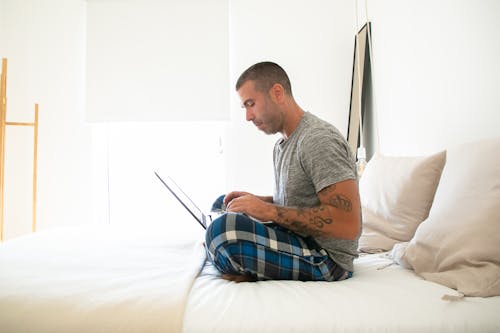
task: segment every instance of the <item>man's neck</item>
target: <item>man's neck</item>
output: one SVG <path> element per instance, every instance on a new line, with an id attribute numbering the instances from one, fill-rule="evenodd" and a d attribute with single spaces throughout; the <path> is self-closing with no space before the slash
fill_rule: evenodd
<path id="1" fill-rule="evenodd" d="M 304 111 L 295 103 L 291 103 L 290 107 L 291 108 L 286 111 L 287 113 L 287 118 L 286 118 L 282 134 L 285 140 L 287 140 L 297 128 L 304 114 Z"/>

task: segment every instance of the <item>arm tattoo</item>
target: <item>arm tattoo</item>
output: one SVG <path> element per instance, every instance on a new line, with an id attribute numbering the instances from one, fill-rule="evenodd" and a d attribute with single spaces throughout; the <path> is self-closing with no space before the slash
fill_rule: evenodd
<path id="1" fill-rule="evenodd" d="M 286 227 L 292 231 L 309 236 L 316 237 L 321 235 L 321 231 L 320 230 L 316 230 L 301 223 L 297 221 L 296 220 Z"/>
<path id="2" fill-rule="evenodd" d="M 321 191 L 320 196 L 321 205 L 309 208 L 294 208 L 290 207 L 276 206 L 276 220 L 275 222 L 292 231 L 305 235 L 314 237 L 324 235 L 327 231 L 330 232 L 331 228 L 326 227 L 336 222 L 332 216 L 336 216 L 335 210 L 341 211 L 345 213 L 349 213 L 353 211 L 353 203 L 350 198 L 342 194 L 337 191 L 337 186 L 334 184 Z"/>
<path id="3" fill-rule="evenodd" d="M 292 231 L 311 236 L 319 236 L 323 233 L 322 229 L 326 224 L 330 224 L 334 221 L 327 216 L 323 216 L 325 210 L 324 206 L 320 206 L 311 208 L 310 209 L 302 208 L 297 209 L 281 207 L 277 206 L 276 209 L 277 216 L 278 218 L 276 222 L 289 229 Z"/>
<path id="4" fill-rule="evenodd" d="M 343 195 L 338 194 L 334 193 L 337 189 L 335 184 L 334 184 L 325 189 L 325 190 L 328 195 L 331 198 L 328 200 L 329 204 L 338 209 L 343 210 L 348 212 L 352 210 L 352 203 L 350 199 Z"/>
<path id="5" fill-rule="evenodd" d="M 352 203 L 350 199 L 344 196 L 336 194 L 335 197 L 330 199 L 329 202 L 334 207 L 348 212 L 352 210 Z"/>

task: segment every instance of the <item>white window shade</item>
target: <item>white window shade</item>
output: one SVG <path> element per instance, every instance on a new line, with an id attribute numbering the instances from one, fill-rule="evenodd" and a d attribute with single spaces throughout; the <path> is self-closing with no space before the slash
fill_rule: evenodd
<path id="1" fill-rule="evenodd" d="M 172 0 L 166 1 L 156 0 L 87 0 L 87 101 L 87 121 L 98 121 L 178 120 L 185 121 L 216 120 L 225 120 L 229 118 L 228 39 L 228 0 Z"/>

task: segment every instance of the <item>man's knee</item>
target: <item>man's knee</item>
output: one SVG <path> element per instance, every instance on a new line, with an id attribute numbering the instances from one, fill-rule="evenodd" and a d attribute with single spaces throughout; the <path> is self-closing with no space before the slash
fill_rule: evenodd
<path id="1" fill-rule="evenodd" d="M 217 212 L 224 211 L 225 209 L 224 201 L 225 195 L 220 195 L 213 203 L 211 209 L 212 212 Z"/>
<path id="2" fill-rule="evenodd" d="M 230 222 L 235 220 L 237 214 L 231 213 L 227 213 L 222 215 L 213 221 L 208 227 L 206 231 L 205 240 L 207 249 L 212 256 L 212 257 L 216 255 L 216 252 L 220 253 L 220 250 L 226 247 L 229 242 L 233 242 L 233 243 L 237 241 L 236 237 L 237 233 L 235 228 L 235 224 Z"/>
<path id="3" fill-rule="evenodd" d="M 212 222 L 207 228 L 205 236 L 205 239 L 207 248 L 209 248 L 218 237 L 225 232 L 225 229 L 227 214 L 223 214 Z"/>
<path id="4" fill-rule="evenodd" d="M 247 234 L 252 228 L 248 225 L 254 223 L 249 218 L 241 214 L 233 213 L 226 213 L 213 221 L 207 229 L 206 234 L 206 246 L 212 260 L 218 257 L 235 258 L 241 255 L 241 250 L 240 245 L 249 241 Z"/>
<path id="5" fill-rule="evenodd" d="M 220 216 L 213 221 L 207 228 L 205 236 L 205 242 L 207 250 L 212 254 L 215 249 L 217 241 L 220 241 L 220 238 L 223 237 L 226 231 L 226 225 L 227 213 Z M 225 195 L 220 195 L 214 202 L 211 210 L 214 212 L 221 211 L 223 204 L 223 202 Z"/>
<path id="6" fill-rule="evenodd" d="M 217 268 L 217 269 L 223 273 L 237 273 L 238 269 L 234 267 L 234 263 L 232 259 L 231 260 L 232 254 L 228 247 L 230 242 L 234 243 L 233 239 L 229 240 L 227 235 L 236 234 L 227 229 L 232 225 L 234 230 L 234 224 L 227 223 L 228 218 L 228 214 L 224 214 L 212 222 L 208 227 L 206 233 L 205 245 L 206 247 L 208 256 L 210 260 Z"/>

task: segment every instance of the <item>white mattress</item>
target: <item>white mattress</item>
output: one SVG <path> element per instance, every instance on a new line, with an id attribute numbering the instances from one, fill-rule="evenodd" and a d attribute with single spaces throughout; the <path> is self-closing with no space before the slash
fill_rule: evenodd
<path id="1" fill-rule="evenodd" d="M 207 265 L 198 276 L 205 256 L 197 234 L 181 240 L 169 230 L 116 229 L 111 227 L 85 228 L 77 227 L 36 233 L 0 245 L 0 332 L 179 332 L 351 332 L 500 332 L 500 297 L 484 298 L 466 298 L 457 302 L 442 301 L 441 296 L 456 292 L 443 286 L 423 280 L 412 272 L 395 265 L 377 270 L 391 262 L 377 255 L 364 256 L 355 261 L 355 276 L 347 281 L 329 283 L 313 282 L 272 281 L 239 284 L 222 280 L 212 265 Z"/>
<path id="2" fill-rule="evenodd" d="M 355 274 L 353 278 L 340 282 L 315 282 L 271 281 L 252 283 L 235 283 L 220 279 L 213 266 L 207 265 L 195 282 L 189 296 L 184 316 L 183 332 L 373 332 L 500 332 L 500 297 L 482 298 L 467 298 L 452 302 L 440 299 L 445 294 L 456 295 L 455 290 L 421 279 L 412 272 L 395 265 L 380 269 L 392 262 L 378 255 L 369 255 L 356 259 L 355 264 Z"/>
<path id="3" fill-rule="evenodd" d="M 151 332 L 180 332 L 186 299 L 192 284 L 204 263 L 205 253 L 201 242 L 193 239 L 178 239 L 178 234 L 166 229 L 113 228 L 108 226 L 94 227 L 73 227 L 37 233 L 0 244 L 0 332 L 10 333 L 23 332 L 86 332 L 140 333 Z"/>

